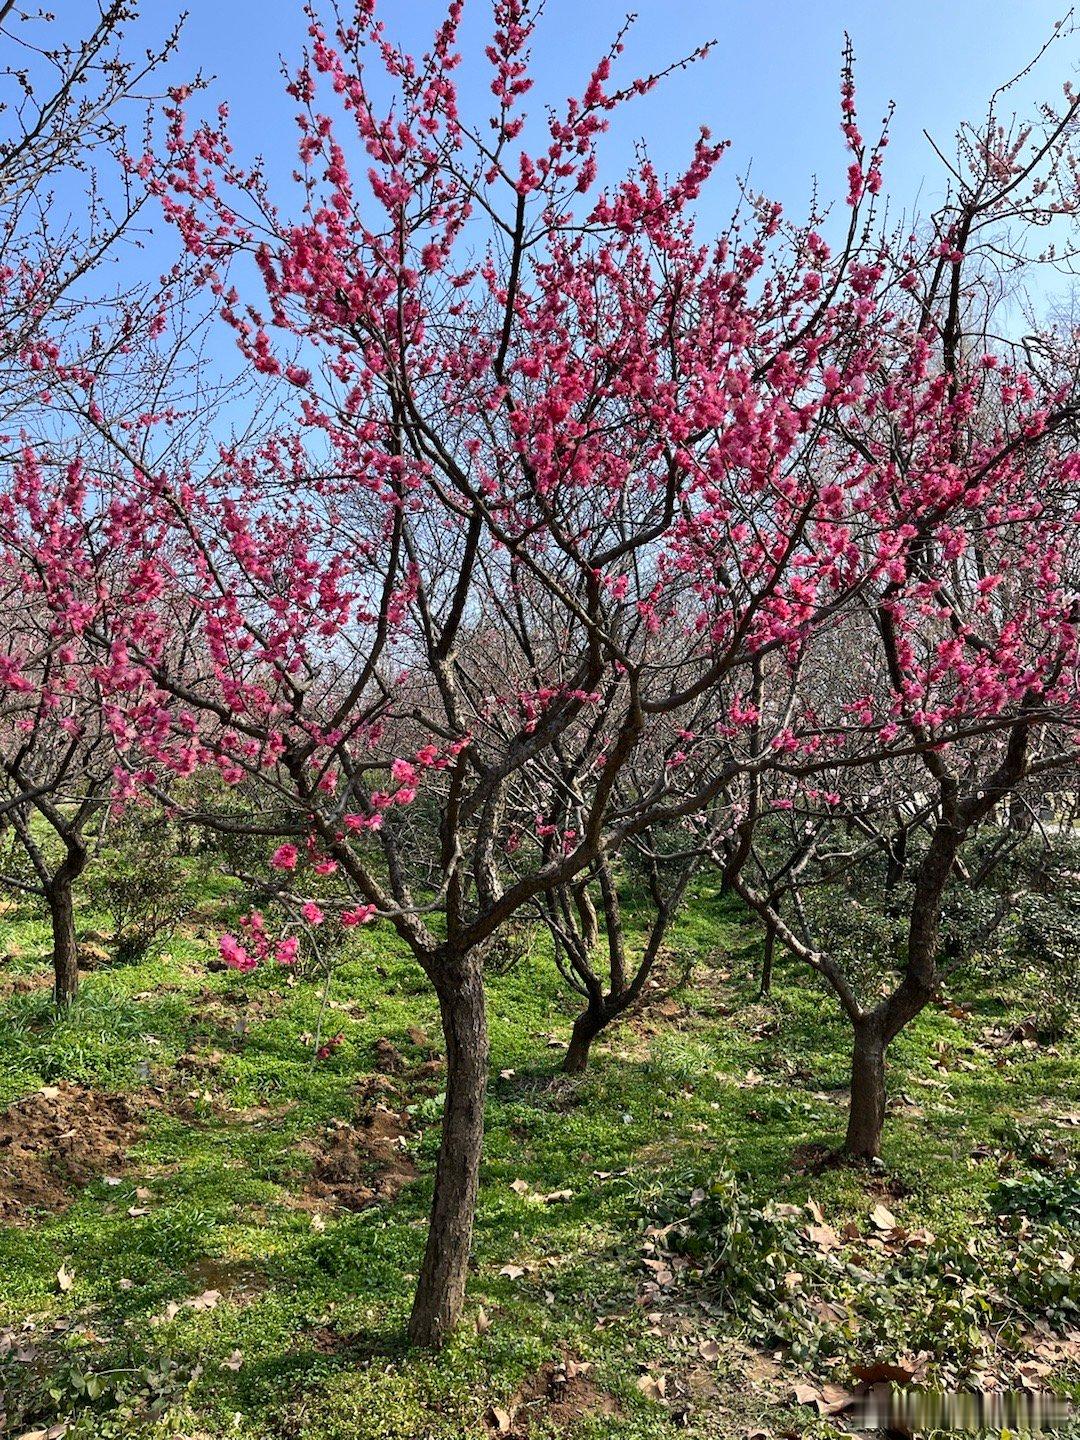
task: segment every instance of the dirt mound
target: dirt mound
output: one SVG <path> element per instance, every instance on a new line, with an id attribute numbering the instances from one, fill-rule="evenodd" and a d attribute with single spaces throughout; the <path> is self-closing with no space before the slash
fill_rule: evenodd
<path id="1" fill-rule="evenodd" d="M 366 1116 L 352 1123 L 340 1120 L 332 1122 L 316 1149 L 311 1179 L 307 1188 L 307 1198 L 323 1201 L 339 1208 L 356 1211 L 382 1201 L 392 1200 L 417 1174 L 415 1163 L 403 1146 L 409 1126 L 408 1117 L 377 1103 Z"/>
<path id="2" fill-rule="evenodd" d="M 26 994 L 52 987 L 53 981 L 52 971 L 36 971 L 34 972 L 8 972 L 0 974 L 0 994 L 9 995 Z"/>
<path id="3" fill-rule="evenodd" d="M 563 1362 L 548 1362 L 523 1384 L 506 1408 L 492 1407 L 485 1418 L 489 1434 L 510 1437 L 514 1440 L 528 1436 L 533 1425 L 539 1426 L 544 1434 L 569 1432 L 586 1417 L 615 1416 L 620 1408 L 614 1397 L 589 1377 L 590 1365 L 567 1357 Z"/>
<path id="4" fill-rule="evenodd" d="M 51 1085 L 0 1111 L 0 1223 L 17 1224 L 30 1220 L 37 1211 L 62 1212 L 72 1200 L 72 1193 L 102 1174 L 118 1172 L 141 1129 L 137 1108 L 127 1096 L 102 1094 L 68 1082 Z"/>

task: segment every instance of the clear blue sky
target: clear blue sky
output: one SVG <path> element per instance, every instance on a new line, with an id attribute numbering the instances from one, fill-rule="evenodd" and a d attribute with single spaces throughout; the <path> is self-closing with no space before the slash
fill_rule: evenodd
<path id="1" fill-rule="evenodd" d="M 710 56 L 619 111 L 601 154 L 603 180 L 617 179 L 634 163 L 634 143 L 643 138 L 660 169 L 681 167 L 702 124 L 733 143 L 717 177 L 698 202 L 702 240 L 725 223 L 737 199 L 736 179 L 750 167 L 751 188 L 780 201 L 791 218 L 804 218 L 815 173 L 824 199 L 843 200 L 847 158 L 839 132 L 838 79 L 845 28 L 856 47 L 860 123 L 866 136 L 874 136 L 889 99 L 897 103 L 884 179 L 893 218 L 930 210 L 943 193 L 942 169 L 922 131 L 927 128 L 948 154 L 959 122 L 983 117 L 990 92 L 1032 59 L 1067 10 L 1061 0 L 681 0 L 637 0 L 638 13 L 619 72 L 626 79 L 663 67 L 710 38 L 718 42 Z M 189 14 L 170 79 L 181 80 L 200 70 L 213 79 L 192 107 L 210 112 L 228 99 L 238 160 L 265 154 L 279 200 L 295 158 L 294 103 L 284 94 L 280 56 L 294 60 L 306 39 L 302 0 L 142 0 L 142 17 L 127 41 L 132 48 L 162 39 L 184 3 Z M 629 7 L 628 0 L 549 0 L 534 45 L 536 83 L 527 107 L 540 120 L 544 105 L 580 91 L 593 64 L 607 50 Z M 459 80 L 467 113 L 490 114 L 490 69 L 482 53 L 490 35 L 490 0 L 467 0 Z M 1034 100 L 1059 98 L 1063 80 L 1080 77 L 1080 33 L 1064 37 L 1002 109 L 1004 119 L 1015 104 L 1026 114 Z M 144 252 L 119 249 L 101 277 L 104 288 L 162 272 L 175 257 L 177 237 L 150 212 L 159 233 L 144 235 Z M 380 0 L 379 13 L 411 49 L 422 52 L 445 11 L 445 0 Z M 96 0 L 66 0 L 51 23 L 33 23 L 41 44 L 75 41 L 96 12 Z M 1061 283 L 1047 275 L 1045 295 Z"/>
<path id="2" fill-rule="evenodd" d="M 701 123 L 732 142 L 727 172 L 732 177 L 752 160 L 752 184 L 798 215 L 805 209 L 812 173 L 818 173 L 828 194 L 840 192 L 845 161 L 838 132 L 837 77 L 845 28 L 856 46 L 862 129 L 870 135 L 890 98 L 897 104 L 885 186 L 901 209 L 913 205 L 925 180 L 923 207 L 939 192 L 940 169 L 922 133 L 924 127 L 947 145 L 959 121 L 980 116 L 992 89 L 1030 59 L 1068 7 L 1043 0 L 636 0 L 639 17 L 624 57 L 627 75 L 658 66 L 714 36 L 720 43 L 707 60 L 622 112 L 609 144 L 610 174 L 631 163 L 633 141 L 642 136 L 661 165 L 677 166 Z M 217 75 L 211 96 L 230 100 L 239 152 L 262 150 L 269 156 L 292 143 L 291 105 L 282 94 L 277 56 L 295 54 L 304 34 L 300 0 L 189 0 L 182 64 Z M 538 81 L 531 108 L 570 94 L 608 43 L 629 7 L 625 0 L 549 0 L 535 48 Z M 489 23 L 489 0 L 467 0 L 462 78 L 467 98 L 485 104 L 488 75 L 481 55 Z M 392 30 L 422 49 L 443 9 L 442 0 L 382 0 L 380 11 Z M 1060 94 L 1060 84 L 1080 66 L 1080 35 L 1063 40 L 1041 67 L 1041 81 L 1018 95 Z M 707 219 L 727 214 L 733 192 L 722 183 L 702 205 Z M 165 0 L 146 0 L 146 20 L 156 28 L 171 11 Z"/>

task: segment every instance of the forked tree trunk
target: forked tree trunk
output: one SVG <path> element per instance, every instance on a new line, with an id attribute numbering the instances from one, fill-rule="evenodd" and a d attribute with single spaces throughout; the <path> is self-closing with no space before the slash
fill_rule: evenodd
<path id="1" fill-rule="evenodd" d="M 432 1207 L 426 1246 L 409 1323 L 409 1339 L 416 1345 L 439 1349 L 458 1322 L 463 1308 L 481 1163 L 489 1048 L 482 971 L 479 958 L 466 957 L 456 969 L 457 973 L 437 986 L 446 1048 L 446 1093 Z"/>
<path id="2" fill-rule="evenodd" d="M 885 1112 L 886 1099 L 884 1066 L 886 1045 L 882 1017 L 875 1014 L 863 1018 L 855 1024 L 848 1124 L 844 1152 L 853 1158 L 872 1159 L 879 1155 Z"/>
<path id="3" fill-rule="evenodd" d="M 83 867 L 80 863 L 75 871 L 65 860 L 46 889 L 46 899 L 50 915 L 52 934 L 54 982 L 54 1000 L 57 1005 L 69 1004 L 78 991 L 78 961 L 72 883 Z"/>
<path id="4" fill-rule="evenodd" d="M 591 1005 L 575 1019 L 570 1041 L 561 1068 L 565 1074 L 580 1074 L 586 1070 L 593 1041 L 603 1028 L 605 1023 L 605 1015 Z"/>

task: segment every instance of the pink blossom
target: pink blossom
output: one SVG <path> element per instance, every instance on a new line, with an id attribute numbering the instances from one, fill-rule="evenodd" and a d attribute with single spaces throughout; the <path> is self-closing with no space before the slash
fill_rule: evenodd
<path id="1" fill-rule="evenodd" d="M 369 923 L 377 916 L 377 907 L 372 904 L 364 904 L 343 912 L 341 916 L 341 924 L 347 928 Z"/>
<path id="2" fill-rule="evenodd" d="M 257 962 L 233 935 L 225 934 L 220 937 L 218 944 L 219 953 L 226 966 L 242 971 L 249 971 L 255 969 Z"/>

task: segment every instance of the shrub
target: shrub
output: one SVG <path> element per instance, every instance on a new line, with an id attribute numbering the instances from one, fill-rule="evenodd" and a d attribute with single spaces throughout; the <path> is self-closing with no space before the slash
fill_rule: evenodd
<path id="1" fill-rule="evenodd" d="M 163 816 L 137 812 L 124 817 L 107 835 L 90 872 L 89 891 L 93 907 L 109 915 L 114 935 L 114 954 L 119 963 L 132 963 L 144 959 L 164 945 L 193 906 L 193 877 L 178 851 L 173 825 Z"/>

